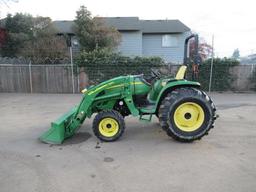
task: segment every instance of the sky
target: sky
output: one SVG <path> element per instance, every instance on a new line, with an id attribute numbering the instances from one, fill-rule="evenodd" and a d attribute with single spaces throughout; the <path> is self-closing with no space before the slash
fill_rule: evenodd
<path id="1" fill-rule="evenodd" d="M 212 43 L 212 36 L 214 36 L 214 44 L 215 56 L 222 57 L 232 55 L 234 49 L 238 48 L 241 56 L 256 53 L 256 21 L 256 10 L 255 12 L 256 2 L 253 0 L 194 0 L 193 1 L 187 0 L 74 0 L 70 1 L 58 0 L 16 0 L 16 3 L 9 2 L 7 6 L 0 0 L 0 16 L 1 18 L 5 17 L 7 13 L 13 14 L 17 12 L 29 13 L 35 16 L 47 16 L 52 18 L 52 20 L 73 20 L 80 5 L 84 5 L 91 11 L 93 16 L 113 17 L 136 16 L 142 19 L 178 19 L 202 37 L 210 44 Z M 11 0 L 3 0 L 7 1 Z"/>

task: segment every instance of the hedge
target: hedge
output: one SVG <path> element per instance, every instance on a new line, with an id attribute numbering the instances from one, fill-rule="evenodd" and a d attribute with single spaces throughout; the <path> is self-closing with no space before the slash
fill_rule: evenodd
<path id="1" fill-rule="evenodd" d="M 232 90 L 232 84 L 235 78 L 236 78 L 232 72 L 231 69 L 235 66 L 239 65 L 239 61 L 238 61 L 234 59 L 226 58 L 220 59 L 222 58 L 215 58 L 213 61 L 213 67 L 211 91 L 225 91 Z M 199 73 L 198 80 L 201 84 L 203 90 L 208 91 L 210 78 L 211 63 L 211 59 L 209 59 L 205 61 L 199 66 Z M 189 66 L 189 71 L 188 78 L 191 79 L 191 66 Z"/>
<path id="2" fill-rule="evenodd" d="M 150 70 L 153 68 L 159 69 L 167 66 L 164 62 L 160 57 L 130 57 L 124 56 L 118 53 L 114 53 L 104 49 L 102 50 L 95 50 L 91 52 L 81 52 L 75 60 L 75 62 L 80 68 L 84 69 L 90 80 L 96 83 L 118 76 L 122 75 L 135 74 L 139 74 L 143 73 L 146 77 L 150 75 Z M 226 58 L 221 59 L 216 57 L 213 61 L 214 65 L 213 66 L 212 87 L 211 91 L 223 91 L 232 90 L 232 83 L 235 78 L 231 71 L 232 68 L 240 63 L 237 60 Z M 209 86 L 210 71 L 211 65 L 211 58 L 202 63 L 199 67 L 199 77 L 197 80 L 202 84 L 202 89 L 207 91 Z M 191 80 L 191 65 L 189 65 L 187 79 Z"/>
<path id="3" fill-rule="evenodd" d="M 135 74 L 139 74 L 143 73 L 147 77 L 150 73 L 150 68 L 159 68 L 164 65 L 164 61 L 159 57 L 130 57 L 124 56 L 119 53 L 114 53 L 104 49 L 102 50 L 95 50 L 91 52 L 82 52 L 75 60 L 75 62 L 79 67 L 84 69 L 89 77 L 89 80 L 99 82 L 118 76 L 122 75 Z"/>

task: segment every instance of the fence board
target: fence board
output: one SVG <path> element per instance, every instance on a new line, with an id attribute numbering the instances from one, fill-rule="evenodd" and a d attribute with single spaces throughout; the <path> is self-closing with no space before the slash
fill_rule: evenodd
<path id="1" fill-rule="evenodd" d="M 31 65 L 32 81 L 32 89 L 34 93 L 72 93 L 72 80 L 71 65 Z M 29 65 L 0 65 L 0 92 L 11 92 L 30 93 L 31 91 L 30 84 Z M 75 92 L 78 92 L 77 76 L 76 75 L 74 80 L 75 86 Z"/>
<path id="2" fill-rule="evenodd" d="M 0 66 L 0 92 L 30 92 L 29 77 L 29 71 L 28 67 L 21 66 L 17 67 L 9 66 Z"/>

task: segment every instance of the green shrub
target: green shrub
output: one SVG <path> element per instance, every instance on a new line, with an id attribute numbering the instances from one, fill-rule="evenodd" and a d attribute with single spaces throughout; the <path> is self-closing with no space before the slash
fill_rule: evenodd
<path id="1" fill-rule="evenodd" d="M 164 62 L 161 58 L 157 57 L 131 57 L 123 56 L 120 54 L 111 52 L 105 49 L 96 50 L 89 52 L 81 52 L 75 61 L 77 65 L 81 68 L 83 68 L 89 77 L 89 80 L 95 82 L 99 82 L 118 76 L 122 75 L 135 74 L 139 74 L 143 73 L 146 77 L 150 75 L 150 70 L 153 68 L 159 69 L 165 66 Z M 223 91 L 232 90 L 232 83 L 235 78 L 231 71 L 233 67 L 239 64 L 237 60 L 226 58 L 221 59 L 217 57 L 214 61 L 212 78 L 212 82 L 211 91 Z M 199 76 L 198 81 L 202 84 L 202 89 L 207 91 L 209 86 L 210 73 L 211 63 L 211 59 L 208 59 L 200 65 L 199 70 Z M 191 65 L 188 69 L 187 79 L 191 80 Z"/>
<path id="2" fill-rule="evenodd" d="M 158 57 L 131 57 L 123 56 L 118 53 L 109 52 L 111 51 L 104 49 L 100 50 L 96 50 L 89 52 L 81 52 L 75 60 L 75 62 L 79 67 L 83 68 L 88 75 L 91 81 L 99 82 L 118 76 L 122 75 L 135 74 L 139 74 L 143 73 L 146 76 L 150 74 L 150 68 L 159 68 L 164 65 L 164 61 Z"/>

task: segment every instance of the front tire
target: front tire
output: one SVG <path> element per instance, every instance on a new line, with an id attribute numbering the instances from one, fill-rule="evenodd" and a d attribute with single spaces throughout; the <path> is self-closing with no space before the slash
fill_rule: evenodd
<path id="1" fill-rule="evenodd" d="M 115 141 L 121 137 L 124 132 L 125 128 L 125 124 L 123 116 L 118 112 L 114 110 L 106 110 L 98 113 L 95 117 L 93 121 L 93 131 L 96 137 L 103 141 L 110 142 Z"/>
<path id="2" fill-rule="evenodd" d="M 168 136 L 170 136 L 176 140 L 186 142 L 190 142 L 201 138 L 205 135 L 207 135 L 210 129 L 213 128 L 215 118 L 215 113 L 216 109 L 211 99 L 203 92 L 197 89 L 188 87 L 186 88 L 179 88 L 173 91 L 164 98 L 160 106 L 159 111 L 159 117 L 160 123 L 162 127 L 166 132 Z"/>

